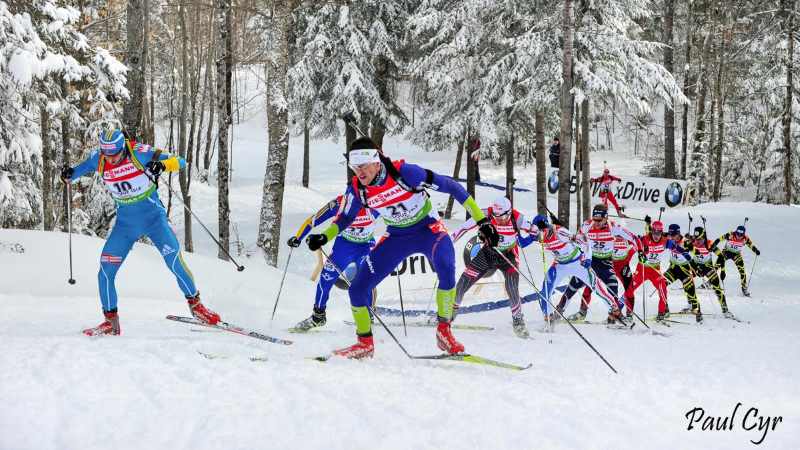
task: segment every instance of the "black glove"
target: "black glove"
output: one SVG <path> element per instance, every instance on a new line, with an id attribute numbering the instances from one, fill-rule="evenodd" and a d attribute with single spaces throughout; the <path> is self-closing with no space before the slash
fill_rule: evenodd
<path id="1" fill-rule="evenodd" d="M 287 245 L 293 248 L 296 248 L 300 246 L 301 242 L 296 236 L 293 236 L 287 240 Z"/>
<path id="2" fill-rule="evenodd" d="M 166 169 L 165 164 L 161 161 L 156 160 L 152 160 L 146 164 L 147 170 L 156 178 Z"/>
<path id="3" fill-rule="evenodd" d="M 323 246 L 328 242 L 328 237 L 324 234 L 311 234 L 306 238 L 306 242 L 308 247 L 311 251 L 315 251 L 319 249 Z"/>
<path id="4" fill-rule="evenodd" d="M 650 224 L 652 220 L 650 216 L 645 214 L 644 221 L 646 224 Z"/>
<path id="5" fill-rule="evenodd" d="M 643 263 L 647 261 L 647 259 L 645 253 L 645 252 L 640 250 L 639 252 L 638 250 L 638 255 L 639 261 Z"/>
<path id="6" fill-rule="evenodd" d="M 479 228 L 479 234 L 483 242 L 487 245 L 494 247 L 498 245 L 499 241 L 499 235 L 497 231 L 488 218 L 484 218 L 478 222 Z"/>
<path id="7" fill-rule="evenodd" d="M 70 182 L 72 177 L 74 173 L 74 169 L 70 167 L 65 165 L 62 169 L 61 174 L 61 178 L 63 182 L 68 183 Z"/>
<path id="8" fill-rule="evenodd" d="M 631 276 L 631 271 L 629 266 L 627 265 L 626 265 L 622 267 L 621 274 L 624 278 L 625 277 Z"/>
<path id="9" fill-rule="evenodd" d="M 758 248 L 754 247 L 753 250 L 753 251 L 757 256 L 760 255 L 761 252 L 760 251 Z"/>

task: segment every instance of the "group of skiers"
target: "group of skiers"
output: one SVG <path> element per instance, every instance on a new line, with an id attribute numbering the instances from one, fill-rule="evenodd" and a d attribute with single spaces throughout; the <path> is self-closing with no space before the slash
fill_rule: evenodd
<path id="1" fill-rule="evenodd" d="M 357 336 L 356 344 L 333 351 L 338 356 L 357 359 L 373 356 L 372 317 L 377 285 L 407 257 L 418 252 L 427 256 L 438 278 L 436 344 L 448 354 L 464 353 L 464 346 L 454 337 L 451 326 L 467 291 L 489 271 L 500 270 L 504 277 L 515 335 L 528 337 L 519 290 L 519 249 L 536 242 L 554 256 L 539 292 L 541 309 L 548 323 L 560 317 L 572 296 L 584 287 L 581 306 L 568 320 L 584 320 L 593 293 L 597 293 L 608 305 L 608 323 L 623 322 L 632 317 L 635 290 L 647 279 L 656 287 L 659 297 L 657 321 L 668 317 L 667 285 L 681 279 L 689 305 L 685 310 L 702 320 L 694 279 L 704 277 L 716 294 L 724 315 L 730 316 L 721 282 L 725 277 L 725 262 L 732 258 L 739 272 L 743 294 L 749 295 L 742 255 L 744 245 L 759 254 L 742 225 L 711 243 L 703 226 L 684 236 L 677 224 L 670 224 L 665 236 L 663 222 L 645 217 L 646 233 L 641 237 L 608 219 L 608 201 L 622 214 L 608 186 L 619 179 L 605 170 L 599 181 L 603 203 L 594 206 L 591 219 L 583 223 L 576 234 L 542 214 L 530 219 L 512 206 L 508 198 L 500 197 L 483 210 L 461 185 L 451 178 L 403 160 L 392 161 L 370 138 L 355 139 L 345 157 L 355 175 L 344 192 L 306 220 L 287 245 L 298 248 L 304 239 L 312 252 L 320 249 L 328 242 L 335 241 L 318 281 L 312 315 L 295 325 L 294 331 L 305 331 L 325 325 L 327 300 L 332 287 L 340 277 L 346 279 Z M 184 160 L 129 139 L 120 129 L 101 133 L 99 149 L 74 168 L 65 166 L 60 175 L 65 184 L 96 170 L 117 204 L 117 218 L 101 254 L 98 281 L 104 322 L 83 332 L 88 335 L 120 334 L 114 277 L 135 241 L 146 234 L 162 255 L 187 300 L 191 315 L 207 324 L 217 324 L 221 317 L 201 304 L 198 288 L 182 257 L 180 246 L 157 193 L 157 178 L 163 172 L 177 172 L 185 166 Z M 428 189 L 452 195 L 466 210 L 471 217 L 451 236 L 431 202 Z M 483 244 L 456 282 L 454 242 L 476 227 Z M 558 314 L 549 307 L 553 290 L 563 282 L 569 283 L 557 306 Z M 382 217 L 387 231 L 375 242 L 375 219 Z M 661 274 L 661 255 L 670 254 L 669 268 Z M 331 223 L 320 233 L 311 233 L 314 228 L 331 219 Z M 632 274 L 629 263 L 638 253 L 638 262 Z"/>

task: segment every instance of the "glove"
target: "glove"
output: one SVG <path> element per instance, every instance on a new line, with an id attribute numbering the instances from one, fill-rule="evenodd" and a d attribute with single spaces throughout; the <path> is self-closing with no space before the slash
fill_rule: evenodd
<path id="1" fill-rule="evenodd" d="M 145 165 L 147 169 L 153 176 L 157 178 L 165 169 L 165 164 L 161 161 L 156 161 L 152 160 Z"/>
<path id="2" fill-rule="evenodd" d="M 643 263 L 647 261 L 644 251 L 639 250 L 641 251 L 638 251 L 638 255 L 639 261 Z"/>
<path id="3" fill-rule="evenodd" d="M 484 218 L 478 222 L 479 228 L 479 234 L 483 242 L 487 245 L 494 247 L 498 245 L 499 241 L 499 235 L 494 227 L 488 218 Z"/>
<path id="4" fill-rule="evenodd" d="M 759 249 L 754 247 L 753 250 L 753 251 L 757 256 L 761 253 Z"/>
<path id="5" fill-rule="evenodd" d="M 296 236 L 293 236 L 287 240 L 287 245 L 293 248 L 296 248 L 300 246 L 301 242 Z"/>
<path id="6" fill-rule="evenodd" d="M 621 272 L 622 277 L 626 277 L 631 276 L 631 272 L 630 267 L 626 265 L 627 266 L 623 266 Z"/>
<path id="7" fill-rule="evenodd" d="M 74 173 L 74 169 L 70 167 L 65 165 L 62 169 L 61 174 L 61 178 L 64 183 L 69 183 Z"/>
<path id="8" fill-rule="evenodd" d="M 650 224 L 652 221 L 651 217 L 649 215 L 645 215 L 644 220 L 644 221 L 646 224 Z"/>
<path id="9" fill-rule="evenodd" d="M 581 259 L 581 264 L 584 268 L 589 269 L 591 266 L 592 260 L 590 259 L 583 259 L 582 261 Z"/>
<path id="10" fill-rule="evenodd" d="M 323 246 L 328 242 L 328 237 L 324 234 L 311 234 L 306 238 L 306 242 L 308 247 L 311 251 L 315 251 L 319 249 Z"/>

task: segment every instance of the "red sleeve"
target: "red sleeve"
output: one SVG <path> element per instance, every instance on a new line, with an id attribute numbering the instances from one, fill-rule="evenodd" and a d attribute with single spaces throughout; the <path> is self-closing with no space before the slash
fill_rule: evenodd
<path id="1" fill-rule="evenodd" d="M 612 181 L 616 181 L 620 182 L 623 181 L 619 178 L 614 176 L 610 176 L 610 177 Z"/>

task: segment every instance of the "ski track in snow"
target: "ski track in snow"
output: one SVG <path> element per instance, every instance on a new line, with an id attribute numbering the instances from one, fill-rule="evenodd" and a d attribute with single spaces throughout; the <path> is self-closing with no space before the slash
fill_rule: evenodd
<path id="1" fill-rule="evenodd" d="M 800 266 L 786 238 L 800 233 L 800 210 L 760 204 L 729 202 L 691 208 L 696 223 L 705 214 L 712 238 L 732 228 L 749 215 L 748 231 L 762 251 L 751 287 L 753 298 L 740 296 L 736 268 L 728 261 L 726 287 L 730 309 L 750 325 L 709 316 L 703 325 L 650 326 L 669 337 L 648 334 L 640 323 L 630 332 L 589 325 L 577 327 L 620 372 L 615 376 L 564 323 L 551 334 L 536 332 L 544 325 L 535 303 L 523 306 L 533 339 L 524 341 L 513 337 L 508 309 L 461 316 L 459 321 L 496 327 L 492 332 L 455 331 L 467 350 L 481 356 L 533 367 L 523 373 L 448 361 L 409 361 L 384 330 L 375 325 L 376 358 L 362 362 L 332 360 L 324 364 L 309 359 L 355 341 L 346 293 L 335 288 L 329 303 L 327 332 L 298 335 L 285 331 L 311 312 L 314 287 L 308 276 L 317 258 L 303 247 L 295 250 L 274 324 L 269 319 L 282 272 L 265 266 L 258 253 L 240 260 L 248 269 L 238 274 L 231 264 L 217 260 L 213 243 L 195 224 L 196 254 L 186 256 L 206 304 L 228 321 L 296 342 L 290 346 L 275 345 L 230 333 L 192 331 L 193 326 L 165 321 L 166 314 L 190 315 L 187 307 L 157 251 L 138 243 L 117 276 L 122 337 L 86 338 L 79 331 L 101 321 L 96 276 L 102 240 L 73 236 L 76 286 L 68 285 L 66 234 L 0 229 L 0 403 L 0 450 L 96 449 L 445 449 L 641 449 L 752 448 L 762 433 L 742 430 L 741 420 L 748 408 L 784 419 L 758 448 L 795 449 L 800 431 L 800 391 L 794 375 L 800 370 L 797 295 Z M 302 146 L 292 138 L 282 228 L 283 242 L 303 220 L 344 188 L 344 166 L 339 163 L 342 143 L 313 143 L 311 189 L 299 187 Z M 237 127 L 231 200 L 232 217 L 247 250 L 255 249 L 266 143 L 260 115 Z M 452 153 L 426 153 L 389 137 L 384 149 L 395 158 L 404 157 L 445 174 L 452 174 Z M 735 431 L 687 431 L 686 413 L 697 405 L 713 416 L 728 416 L 741 401 Z M 406 308 L 422 308 L 429 304 L 432 275 L 403 275 Z M 406 338 L 398 327 L 391 329 L 413 354 L 437 354 L 433 328 L 410 327 Z M 193 184 L 194 210 L 216 232 L 216 189 L 198 182 Z M 604 158 L 615 173 L 635 175 L 641 164 L 625 152 L 593 154 L 595 173 Z M 397 307 L 396 280 L 389 278 L 379 286 L 381 305 Z M 464 304 L 502 298 L 502 286 L 488 285 L 478 294 L 468 294 Z M 536 245 L 525 250 L 538 288 L 542 278 L 541 253 Z M 481 163 L 482 180 L 503 183 L 504 168 Z M 698 291 L 704 312 L 719 314 L 719 306 L 711 290 Z M 516 193 L 516 206 L 529 214 L 535 203 L 533 193 Z M 685 207 L 666 212 L 662 220 L 688 226 Z M 533 167 L 518 168 L 519 186 L 533 187 Z M 483 206 L 502 192 L 479 187 L 476 200 Z M 686 304 L 682 292 L 670 291 L 670 307 L 677 311 Z M 604 318 L 603 303 L 595 300 L 589 312 L 592 321 Z M 183 211 L 177 205 L 171 214 L 181 239 Z M 630 206 L 627 214 L 640 217 L 654 211 Z M 656 312 L 655 295 L 647 301 L 648 316 Z M 532 291 L 524 279 L 519 286 L 523 295 Z M 634 231 L 642 232 L 640 222 L 626 221 Z M 748 276 L 754 258 L 745 250 Z M 281 270 L 289 251 L 283 247 L 279 262 Z M 206 360 L 197 351 L 226 357 Z M 23 253 L 8 251 L 15 243 L 25 248 Z M 446 197 L 433 193 L 434 203 L 445 203 Z M 463 218 L 463 210 L 455 205 L 455 217 Z M 267 357 L 267 361 L 250 362 L 252 356 Z"/>

